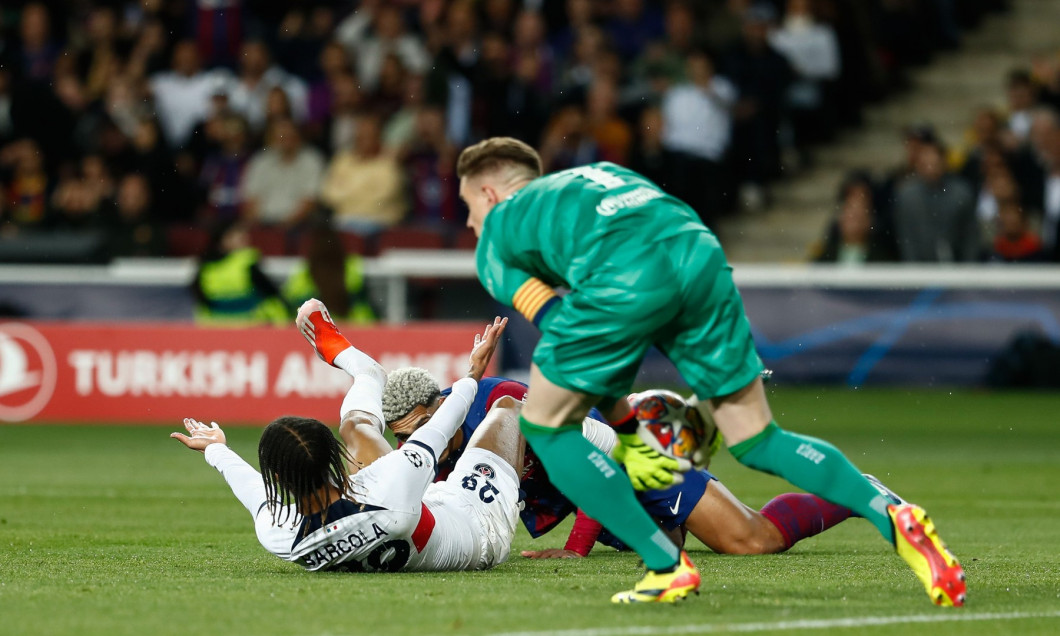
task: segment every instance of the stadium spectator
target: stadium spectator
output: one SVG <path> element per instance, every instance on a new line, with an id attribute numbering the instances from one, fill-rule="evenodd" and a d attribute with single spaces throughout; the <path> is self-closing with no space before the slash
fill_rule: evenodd
<path id="1" fill-rule="evenodd" d="M 128 56 L 125 68 L 125 73 L 129 78 L 137 80 L 154 74 L 164 70 L 166 62 L 165 55 L 167 44 L 165 27 L 162 21 L 156 18 L 151 18 L 144 21 Z"/>
<path id="2" fill-rule="evenodd" d="M 402 171 L 397 160 L 393 155 L 383 152 L 381 124 L 378 115 L 367 113 L 358 117 L 353 149 L 335 154 L 328 166 L 320 191 L 320 199 L 334 211 L 334 222 L 338 230 L 369 234 L 396 225 L 403 220 L 407 212 Z"/>
<path id="3" fill-rule="evenodd" d="M 137 169 L 149 179 L 153 187 L 160 191 L 166 192 L 166 196 L 155 202 L 161 217 L 167 220 L 188 220 L 193 209 L 194 193 L 191 187 L 174 169 L 174 158 L 166 145 L 158 122 L 154 118 L 143 117 L 138 120 L 132 139 L 128 167 Z"/>
<path id="4" fill-rule="evenodd" d="M 1060 111 L 1060 54 L 1055 50 L 1048 50 L 1037 55 L 1032 59 L 1031 66 L 1033 76 L 1039 88 L 1039 102 Z"/>
<path id="5" fill-rule="evenodd" d="M 248 132 L 246 123 L 240 116 L 230 113 L 221 120 L 218 133 L 219 148 L 205 158 L 199 178 L 199 185 L 203 190 L 206 208 L 204 217 L 209 225 L 234 221 L 239 217 L 243 203 L 240 190 L 240 186 L 248 160 Z"/>
<path id="6" fill-rule="evenodd" d="M 423 74 L 430 66 L 430 57 L 422 42 L 414 35 L 407 32 L 400 7 L 388 2 L 373 3 L 372 16 L 372 28 L 356 43 L 352 52 L 357 65 L 357 75 L 366 89 L 371 91 L 376 89 L 386 57 L 391 54 L 395 55 L 404 67 L 417 74 Z"/>
<path id="7" fill-rule="evenodd" d="M 512 34 L 512 26 L 516 13 L 516 0 L 485 0 L 482 7 L 483 21 L 483 32 L 495 32 L 510 38 Z"/>
<path id="8" fill-rule="evenodd" d="M 60 45 L 52 38 L 51 27 L 51 19 L 44 3 L 30 2 L 23 7 L 19 23 L 19 36 L 18 47 L 15 53 L 22 76 L 28 81 L 45 82 L 51 77 L 56 59 L 60 53 Z"/>
<path id="9" fill-rule="evenodd" d="M 981 186 L 987 170 L 983 163 L 997 160 L 992 156 L 988 160 L 987 155 L 1001 152 L 1001 159 L 1007 163 L 1008 159 L 1005 155 L 1005 148 L 1014 148 L 1014 144 L 1008 146 L 1008 139 L 1015 140 L 1003 132 L 1003 122 L 999 113 L 991 107 L 982 107 L 975 113 L 972 126 L 968 134 L 969 141 L 965 148 L 958 150 L 956 160 L 961 165 L 960 173 L 975 189 Z"/>
<path id="10" fill-rule="evenodd" d="M 342 44 L 334 40 L 325 44 L 320 53 L 318 78 L 308 87 L 307 106 L 307 122 L 312 125 L 319 125 L 326 120 L 334 105 L 334 86 L 337 81 L 352 74 L 352 64 Z"/>
<path id="11" fill-rule="evenodd" d="M 172 56 L 172 70 L 152 76 L 150 84 L 159 121 L 169 145 L 175 148 L 183 147 L 197 124 L 208 115 L 210 97 L 217 84 L 212 75 L 201 70 L 195 42 L 191 40 L 182 40 L 175 45 Z"/>
<path id="12" fill-rule="evenodd" d="M 881 237 L 876 223 L 873 185 L 867 174 L 856 172 L 847 178 L 840 190 L 840 207 L 836 218 L 830 225 L 821 251 L 815 260 L 820 263 L 836 263 L 848 266 L 858 266 L 868 263 L 895 261 L 895 257 L 886 239 Z"/>
<path id="13" fill-rule="evenodd" d="M 901 130 L 904 151 L 901 162 L 888 170 L 878 188 L 877 205 L 877 219 L 882 236 L 888 237 L 897 252 L 897 247 L 894 214 L 894 205 L 897 188 L 902 182 L 916 173 L 916 167 L 921 148 L 928 143 L 937 143 L 937 136 L 934 127 L 926 123 L 904 126 Z"/>
<path id="14" fill-rule="evenodd" d="M 133 137 L 140 119 L 146 112 L 143 96 L 130 76 L 117 76 L 108 85 L 103 102 L 103 111 L 110 122 L 117 126 L 125 138 Z"/>
<path id="15" fill-rule="evenodd" d="M 713 60 L 705 50 L 697 50 L 690 54 L 686 63 L 688 81 L 672 87 L 664 94 L 662 104 L 663 147 L 672 154 L 674 194 L 691 205 L 705 222 L 712 220 L 726 208 L 722 172 L 731 137 L 731 111 L 737 100 L 737 90 L 727 78 L 716 75 Z"/>
<path id="16" fill-rule="evenodd" d="M 908 262 L 965 262 L 978 260 L 980 254 L 979 241 L 979 229 L 975 214 L 975 205 L 971 189 L 960 177 L 947 171 L 944 147 L 937 141 L 922 143 L 917 156 L 914 174 L 902 181 L 895 192 L 894 215 L 897 242 L 902 260 Z"/>
<path id="17" fill-rule="evenodd" d="M 1037 91 L 1033 79 L 1028 71 L 1021 69 L 1010 71 L 1007 80 L 1007 87 L 1008 127 L 1018 144 L 1027 143 L 1030 132 L 1032 116 L 1031 112 L 1038 100 Z"/>
<path id="18" fill-rule="evenodd" d="M 308 105 L 308 90 L 305 83 L 299 78 L 288 73 L 272 62 L 270 53 L 264 42 L 259 40 L 251 40 L 243 45 L 240 56 L 239 75 L 229 90 L 229 99 L 232 107 L 245 117 L 252 131 L 258 133 L 265 129 L 268 119 L 270 96 L 276 88 L 280 88 L 289 103 L 290 115 L 297 123 L 306 120 Z"/>
<path id="19" fill-rule="evenodd" d="M 404 162 L 405 171 L 408 176 L 411 195 L 411 214 L 409 220 L 418 224 L 447 225 L 457 229 L 462 225 L 463 210 L 458 197 L 459 181 L 454 173 L 458 149 L 445 138 L 445 122 L 444 113 L 439 107 L 425 106 L 416 115 L 414 141 L 407 150 Z"/>
<path id="20" fill-rule="evenodd" d="M 394 114 L 389 117 L 385 124 L 383 131 L 383 146 L 386 151 L 402 157 L 409 146 L 415 141 L 416 131 L 416 123 L 418 115 L 425 105 L 425 86 L 423 77 L 416 75 L 406 75 L 399 107 Z M 443 136 L 445 127 L 445 112 L 441 110 Z"/>
<path id="21" fill-rule="evenodd" d="M 476 107 L 476 101 L 485 95 L 477 82 L 486 58 L 486 39 L 479 30 L 475 4 L 469 0 L 455 0 L 446 8 L 444 20 L 432 29 L 432 49 L 434 57 L 434 66 L 426 76 L 429 97 L 429 101 L 446 104 L 447 118 L 447 135 L 454 144 L 463 145 L 472 137 L 473 113 Z M 475 122 L 478 128 L 482 128 L 482 124 Z"/>
<path id="22" fill-rule="evenodd" d="M 231 106 L 229 93 L 231 85 L 227 78 L 215 77 L 211 91 L 206 116 L 194 128 L 188 142 L 183 149 L 177 152 L 178 165 L 181 161 L 193 160 L 197 166 L 209 155 L 220 148 L 223 127 L 222 121 L 233 113 Z"/>
<path id="23" fill-rule="evenodd" d="M 716 51 L 727 51 L 737 46 L 741 40 L 744 22 L 744 16 L 752 4 L 751 0 L 723 0 L 719 2 L 705 3 L 705 36 L 706 44 Z"/>
<path id="24" fill-rule="evenodd" d="M 363 96 L 356 82 L 356 78 L 350 74 L 343 74 L 332 79 L 331 90 L 332 103 L 330 112 L 324 122 L 320 132 L 319 146 L 329 155 L 348 150 L 352 147 L 355 134 L 357 117 L 364 104 Z"/>
<path id="25" fill-rule="evenodd" d="M 361 0 L 355 10 L 337 24 L 335 31 L 335 39 L 345 47 L 351 56 L 356 54 L 356 50 L 366 38 L 377 11 L 383 0 Z"/>
<path id="26" fill-rule="evenodd" d="M 274 282 L 260 269 L 260 253 L 250 245 L 248 227 L 241 222 L 217 226 L 212 233 L 208 247 L 202 255 L 191 290 L 196 302 L 196 320 L 205 324 L 237 326 L 267 323 L 287 325 L 289 313 Z"/>
<path id="27" fill-rule="evenodd" d="M 691 5 L 685 2 L 673 2 L 667 5 L 665 12 L 665 35 L 663 39 L 649 42 L 631 66 L 631 74 L 636 82 L 647 82 L 656 77 L 664 77 L 668 82 L 679 83 L 686 79 L 685 70 L 685 59 L 697 49 L 696 22 Z"/>
<path id="28" fill-rule="evenodd" d="M 1030 137 L 1034 151 L 1041 165 L 1043 185 L 1039 194 L 1035 193 L 1042 212 L 1041 237 L 1045 251 L 1051 260 L 1060 260 L 1060 113 L 1044 106 L 1033 113 Z"/>
<path id="29" fill-rule="evenodd" d="M 379 115 L 385 121 L 390 119 L 404 104 L 407 85 L 408 72 L 397 55 L 389 54 L 384 57 L 375 91 L 370 96 L 368 107 Z"/>
<path id="30" fill-rule="evenodd" d="M 296 7 L 287 11 L 278 27 L 275 45 L 276 57 L 279 63 L 284 69 L 301 78 L 312 82 L 320 78 L 321 74 L 318 61 L 330 38 L 335 26 L 335 16 L 333 7 L 325 5 L 318 5 L 310 8 Z"/>
<path id="31" fill-rule="evenodd" d="M 557 59 L 565 59 L 570 56 L 578 33 L 581 29 L 594 23 L 597 16 L 597 8 L 593 0 L 565 0 L 565 20 L 555 29 L 550 37 L 551 48 Z"/>
<path id="32" fill-rule="evenodd" d="M 631 160 L 630 167 L 650 179 L 671 194 L 681 191 L 683 186 L 674 181 L 673 157 L 666 149 L 663 141 L 664 121 L 661 109 L 655 105 L 642 110 L 637 131 L 637 137 Z"/>
<path id="33" fill-rule="evenodd" d="M 560 109 L 554 116 L 548 125 L 542 139 L 540 156 L 545 173 L 561 170 L 594 162 L 600 160 L 600 152 L 595 140 L 586 130 L 587 124 L 584 109 L 578 104 L 570 104 Z"/>
<path id="34" fill-rule="evenodd" d="M 797 148 L 824 140 L 831 132 L 833 116 L 829 99 L 832 86 L 841 73 L 841 61 L 837 36 L 832 27 L 817 20 L 810 0 L 787 0 L 785 18 L 780 26 L 769 34 L 769 44 L 787 59 L 797 75 L 789 88 L 786 101 L 794 133 L 794 143 Z"/>
<path id="35" fill-rule="evenodd" d="M 131 173 L 122 178 L 117 188 L 116 213 L 108 225 L 108 249 L 111 255 L 118 257 L 153 257 L 163 255 L 165 248 L 165 237 L 161 226 L 153 217 L 151 207 L 151 194 L 150 183 L 142 174 Z"/>
<path id="36" fill-rule="evenodd" d="M 657 7 L 642 0 L 616 0 L 613 5 L 613 14 L 606 26 L 609 37 L 624 62 L 631 62 L 645 47 L 649 42 L 661 39 L 665 36 L 664 20 Z"/>
<path id="37" fill-rule="evenodd" d="M 1006 262 L 1034 262 L 1042 260 L 1044 256 L 1042 240 L 1030 229 L 1026 215 L 1015 196 L 999 200 L 996 221 L 996 235 L 992 242 L 991 259 Z"/>
<path id="38" fill-rule="evenodd" d="M 636 153 L 630 127 L 675 84 L 683 81 L 688 54 L 705 42 L 715 47 L 718 65 L 740 89 L 734 109 L 730 164 L 754 204 L 779 168 L 778 129 L 788 130 L 787 116 L 800 131 L 799 110 L 785 109 L 786 77 L 769 42 L 789 55 L 803 78 L 809 65 L 833 64 L 832 54 L 799 57 L 823 30 L 834 30 L 842 60 L 836 92 L 821 90 L 821 107 L 846 123 L 866 99 L 881 96 L 880 60 L 894 76 L 950 40 L 953 23 L 973 24 L 984 3 L 959 3 L 942 12 L 940 1 L 868 3 L 790 1 L 785 20 L 770 34 L 781 0 L 714 0 L 706 4 L 681 0 L 566 0 L 562 2 L 500 0 L 358 1 L 352 11 L 342 4 L 312 2 L 286 6 L 242 1 L 49 3 L 30 0 L 7 9 L 0 33 L 0 149 L 25 138 L 36 144 L 44 177 L 46 203 L 60 182 L 69 186 L 69 168 L 86 155 L 100 155 L 115 179 L 134 171 L 150 180 L 158 222 L 191 222 L 200 208 L 204 174 L 224 175 L 211 201 L 239 201 L 225 194 L 238 163 L 220 131 L 231 110 L 245 114 L 251 125 L 242 157 L 259 150 L 271 117 L 291 117 L 302 128 L 303 138 L 329 155 L 352 148 L 355 116 L 368 107 L 380 110 L 387 151 L 406 152 L 419 112 L 427 105 L 442 107 L 448 141 L 458 147 L 485 136 L 508 135 L 549 146 L 557 167 L 592 157 L 664 165 L 671 153 L 654 148 L 655 134 L 640 135 Z M 1026 109 L 1060 96 L 1060 75 L 1054 58 L 1042 53 L 1029 61 L 1035 86 L 1013 75 L 1015 121 L 1026 128 Z M 1031 214 L 1041 211 L 1045 185 L 1033 148 L 1012 144 L 1007 158 Z M 16 177 L 14 159 L 4 177 L 6 199 L 35 181 Z M 62 198 L 75 203 L 80 185 L 70 185 Z M 8 205 L 3 213 L 25 215 L 26 204 Z M 209 206 L 203 219 L 232 215 Z M 658 175 L 672 189 L 683 177 Z M 887 206 L 879 206 L 880 224 L 887 227 Z M 573 139 L 563 140 L 556 130 L 572 129 Z M 233 163 L 218 172 L 220 158 Z M 809 24 L 809 3 L 817 20 Z M 796 147 L 809 140 L 797 134 Z"/>
<path id="39" fill-rule="evenodd" d="M 510 48 L 502 36 L 495 33 L 484 36 L 479 67 L 474 84 L 476 96 L 473 109 L 478 116 L 481 131 L 487 135 L 499 134 L 531 139 L 538 139 L 548 117 L 550 96 L 535 90 L 532 85 L 537 77 L 537 66 L 533 58 L 512 69 Z"/>
<path id="40" fill-rule="evenodd" d="M 268 146 L 250 159 L 240 189 L 243 205 L 242 217 L 249 222 L 291 228 L 305 220 L 312 209 L 325 167 L 323 158 L 317 150 L 304 144 L 299 130 L 292 120 L 280 118 L 271 124 L 267 134 Z"/>
<path id="41" fill-rule="evenodd" d="M 738 170 L 737 177 L 742 184 L 741 197 L 744 206 L 753 209 L 763 207 L 767 202 L 766 185 L 780 174 L 780 152 L 778 135 L 781 125 L 784 100 L 793 77 L 793 71 L 788 61 L 768 44 L 769 32 L 776 18 L 776 11 L 769 4 L 755 4 L 745 14 L 742 40 L 724 59 L 720 71 L 735 84 L 739 98 L 733 112 L 733 158 Z"/>
<path id="42" fill-rule="evenodd" d="M 101 230 L 106 222 L 107 212 L 105 208 L 107 202 L 103 197 L 100 189 L 88 180 L 83 170 L 62 176 L 51 197 L 51 210 L 48 221 L 48 226 L 56 230 L 73 231 Z"/>
<path id="43" fill-rule="evenodd" d="M 244 30 L 245 14 L 243 0 L 195 0 L 194 31 L 199 52 L 210 66 L 220 65 L 231 68 L 239 52 Z"/>
<path id="44" fill-rule="evenodd" d="M 14 229 L 41 226 L 47 219 L 49 179 L 44 169 L 44 161 L 40 147 L 32 140 L 24 139 L 8 145 L 0 152 L 0 166 L 6 171 L 10 170 L 12 175 L 5 188 L 6 199 L 3 211 L 3 219 L 6 233 Z"/>
<path id="45" fill-rule="evenodd" d="M 82 78 L 87 98 L 92 101 L 103 95 L 109 83 L 117 73 L 120 62 L 116 48 L 116 15 L 111 7 L 101 6 L 92 9 L 88 17 L 88 42 L 77 58 L 78 75 Z"/>
<path id="46" fill-rule="evenodd" d="M 588 25 L 583 27 L 576 33 L 573 49 L 573 54 L 561 65 L 559 75 L 559 94 L 576 93 L 583 91 L 592 83 L 596 73 L 596 63 L 604 54 L 607 49 L 607 41 L 604 31 L 596 25 Z"/>
<path id="47" fill-rule="evenodd" d="M 984 164 L 984 177 L 976 197 L 976 214 L 980 227 L 980 235 L 988 252 L 990 250 L 1001 201 L 1012 199 L 1019 200 L 1020 192 L 1016 182 L 999 151 L 992 151 L 987 154 Z"/>
<path id="48" fill-rule="evenodd" d="M 633 135 L 631 127 L 618 113 L 618 88 L 615 82 L 606 78 L 599 78 L 590 86 L 587 96 L 587 124 L 598 148 L 601 159 L 627 166 L 631 148 Z"/>
<path id="49" fill-rule="evenodd" d="M 554 55 L 546 39 L 545 26 L 542 16 L 537 11 L 525 10 L 518 14 L 515 21 L 511 64 L 514 69 L 521 69 L 518 74 L 527 80 L 532 89 L 544 94 L 551 94 L 554 88 L 556 72 Z"/>

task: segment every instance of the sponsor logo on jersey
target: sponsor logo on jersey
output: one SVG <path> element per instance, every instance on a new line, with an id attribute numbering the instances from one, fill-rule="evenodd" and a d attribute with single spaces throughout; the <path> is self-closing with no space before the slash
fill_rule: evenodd
<path id="1" fill-rule="evenodd" d="M 495 473 L 494 469 L 490 466 L 483 463 L 479 463 L 474 466 L 473 471 L 489 479 L 493 479 L 495 477 Z"/>
<path id="2" fill-rule="evenodd" d="M 27 420 L 35 416 L 47 405 L 55 390 L 57 374 L 57 365 L 54 353 L 46 338 L 30 326 L 17 323 L 0 324 L 0 420 L 14 422 Z"/>

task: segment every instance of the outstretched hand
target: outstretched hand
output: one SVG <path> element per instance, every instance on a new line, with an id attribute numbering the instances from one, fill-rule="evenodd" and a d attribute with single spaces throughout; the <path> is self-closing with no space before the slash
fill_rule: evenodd
<path id="1" fill-rule="evenodd" d="M 493 324 L 488 324 L 482 334 L 476 334 L 469 360 L 470 364 L 469 376 L 477 381 L 481 380 L 485 373 L 489 363 L 495 352 L 501 336 L 508 322 L 508 318 L 495 317 Z"/>
<path id="2" fill-rule="evenodd" d="M 177 432 L 171 433 L 170 437 L 176 439 L 190 449 L 202 452 L 211 444 L 217 443 L 226 444 L 226 436 L 215 421 L 208 425 L 191 418 L 184 418 L 184 425 L 190 436 Z"/>

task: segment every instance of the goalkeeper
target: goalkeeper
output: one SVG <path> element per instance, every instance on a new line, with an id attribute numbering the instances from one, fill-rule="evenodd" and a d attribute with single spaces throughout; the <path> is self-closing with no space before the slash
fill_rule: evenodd
<path id="1" fill-rule="evenodd" d="M 699 574 L 689 559 L 660 530 L 638 504 L 626 475 L 582 436 L 581 421 L 595 404 L 616 427 L 621 442 L 615 453 L 634 481 L 660 487 L 672 482 L 677 463 L 650 450 L 636 435 L 637 423 L 625 399 L 646 350 L 654 344 L 669 357 L 700 399 L 707 403 L 735 458 L 745 465 L 775 475 L 868 519 L 910 565 L 937 605 L 961 605 L 964 601 L 964 572 L 943 545 L 922 508 L 909 504 L 891 504 L 840 451 L 827 442 L 781 429 L 773 419 L 759 375 L 763 367 L 756 352 L 741 301 L 720 244 L 689 207 L 637 173 L 610 163 L 599 163 L 542 176 L 540 157 L 529 145 L 511 138 L 490 138 L 464 150 L 457 161 L 460 195 L 469 208 L 468 224 L 480 236 L 476 256 L 479 279 L 493 297 L 517 310 L 541 328 L 542 337 L 534 352 L 527 401 L 519 421 L 523 433 L 558 489 L 641 556 L 648 571 L 633 589 L 613 595 L 613 602 L 665 602 L 683 598 L 699 587 Z M 552 290 L 557 285 L 571 289 L 561 300 Z"/>

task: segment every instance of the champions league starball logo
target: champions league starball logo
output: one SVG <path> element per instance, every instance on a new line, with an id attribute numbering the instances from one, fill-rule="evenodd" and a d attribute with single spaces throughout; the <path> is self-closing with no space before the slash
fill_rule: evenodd
<path id="1" fill-rule="evenodd" d="M 17 323 L 0 323 L 0 421 L 18 422 L 30 419 L 44 408 L 54 393 L 57 375 L 57 365 L 53 351 L 47 340 L 36 330 L 26 325 Z"/>

